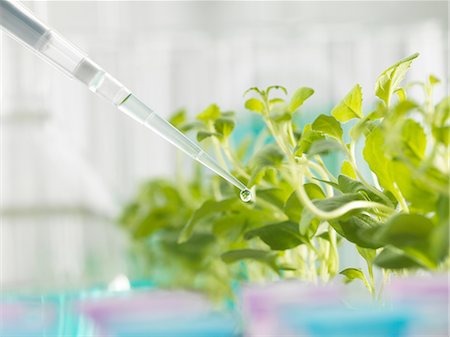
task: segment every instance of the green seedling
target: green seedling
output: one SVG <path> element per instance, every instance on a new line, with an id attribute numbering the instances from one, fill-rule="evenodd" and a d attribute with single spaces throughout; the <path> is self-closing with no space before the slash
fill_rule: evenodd
<path id="1" fill-rule="evenodd" d="M 315 91 L 306 87 L 298 88 L 290 97 L 285 87 L 251 88 L 246 92 L 245 108 L 258 116 L 266 125 L 256 139 L 244 139 L 233 147 L 231 141 L 236 124 L 235 113 L 222 111 L 215 103 L 197 115 L 196 121 L 189 121 L 185 111 L 178 111 L 170 121 L 183 132 L 194 134 L 204 147 L 208 147 L 222 165 L 232 167 L 232 172 L 252 190 L 254 197 L 250 203 L 242 203 L 237 191 L 227 183 L 195 167 L 193 177 L 187 178 L 179 162 L 176 181 L 155 180 L 143 185 L 135 199 L 123 212 L 121 222 L 136 240 L 148 266 L 149 275 L 163 286 L 178 286 L 202 289 L 218 298 L 231 294 L 232 285 L 237 281 L 264 281 L 292 277 L 312 282 L 327 281 L 340 274 L 346 283 L 360 279 L 374 297 L 382 286 L 375 285 L 374 268 L 381 268 L 385 273 L 424 270 L 434 271 L 448 268 L 449 244 L 449 170 L 450 97 L 446 97 L 437 104 L 433 103 L 433 89 L 440 81 L 432 75 L 426 82 L 401 85 L 410 66 L 418 54 L 414 54 L 390 67 L 377 78 L 374 92 L 378 100 L 373 109 L 364 112 L 362 87 L 358 84 L 329 112 L 321 114 L 311 123 L 301 127 L 295 122 L 297 114 L 307 114 L 308 99 Z M 350 268 L 340 271 L 338 246 L 345 241 L 356 246 L 355 252 L 367 262 L 367 270 Z M 343 158 L 339 174 L 332 174 L 325 163 L 331 153 Z M 412 84 L 423 88 L 423 101 L 409 99 L 408 94 Z"/>

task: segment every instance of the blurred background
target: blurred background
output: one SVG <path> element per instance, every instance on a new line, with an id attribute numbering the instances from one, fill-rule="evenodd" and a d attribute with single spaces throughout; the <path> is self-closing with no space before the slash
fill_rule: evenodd
<path id="1" fill-rule="evenodd" d="M 444 1 L 320 2 L 298 1 L 294 2 L 98 1 L 41 1 L 24 3 L 43 20 L 85 51 L 97 62 L 135 92 L 145 102 L 163 116 L 167 117 L 178 108 L 185 107 L 193 116 L 214 101 L 226 110 L 244 111 L 242 93 L 251 86 L 284 85 L 290 92 L 303 85 L 317 90 L 306 107 L 314 112 L 326 112 L 358 82 L 362 85 L 367 106 L 372 102 L 375 79 L 386 67 L 415 52 L 421 53 L 409 76 L 422 81 L 431 72 L 446 81 L 448 73 L 448 3 Z M 175 152 L 171 146 L 91 93 L 82 85 L 67 78 L 2 32 L 1 43 L 1 283 L 2 289 L 19 289 L 25 287 L 68 287 L 111 280 L 118 275 L 130 273 L 127 257 L 127 237 L 115 225 L 115 217 L 143 180 L 158 176 L 172 177 L 174 172 Z M 446 84 L 435 91 L 439 98 L 447 91 Z"/>

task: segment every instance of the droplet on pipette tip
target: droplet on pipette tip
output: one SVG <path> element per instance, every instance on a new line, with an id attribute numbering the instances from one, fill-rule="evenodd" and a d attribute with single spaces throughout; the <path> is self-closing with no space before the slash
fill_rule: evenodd
<path id="1" fill-rule="evenodd" d="M 240 197 L 243 202 L 248 202 L 252 200 L 252 194 L 250 190 L 246 189 L 245 189 L 240 192 Z"/>

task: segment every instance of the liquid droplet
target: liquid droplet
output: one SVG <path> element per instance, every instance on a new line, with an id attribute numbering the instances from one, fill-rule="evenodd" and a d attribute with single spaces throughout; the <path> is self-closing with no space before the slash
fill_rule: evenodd
<path id="1" fill-rule="evenodd" d="M 252 200 L 252 194 L 250 190 L 246 189 L 245 189 L 240 192 L 240 197 L 243 202 L 248 202 Z"/>

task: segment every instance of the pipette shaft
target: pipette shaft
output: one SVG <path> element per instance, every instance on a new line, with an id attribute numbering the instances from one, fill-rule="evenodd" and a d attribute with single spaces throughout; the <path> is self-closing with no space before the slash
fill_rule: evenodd
<path id="1" fill-rule="evenodd" d="M 38 19 L 25 7 L 17 1 L 9 0 L 0 0 L 0 24 L 4 30 L 17 40 L 30 48 L 36 53 L 64 72 L 68 76 L 77 79 L 86 85 L 93 92 L 113 103 L 120 110 L 151 129 L 170 142 L 178 148 L 222 177 L 237 187 L 242 191 L 246 190 L 246 186 L 229 173 L 226 169 L 220 166 L 195 143 L 180 132 L 167 121 L 158 115 L 132 94 L 130 90 L 94 62 L 84 53 Z"/>

